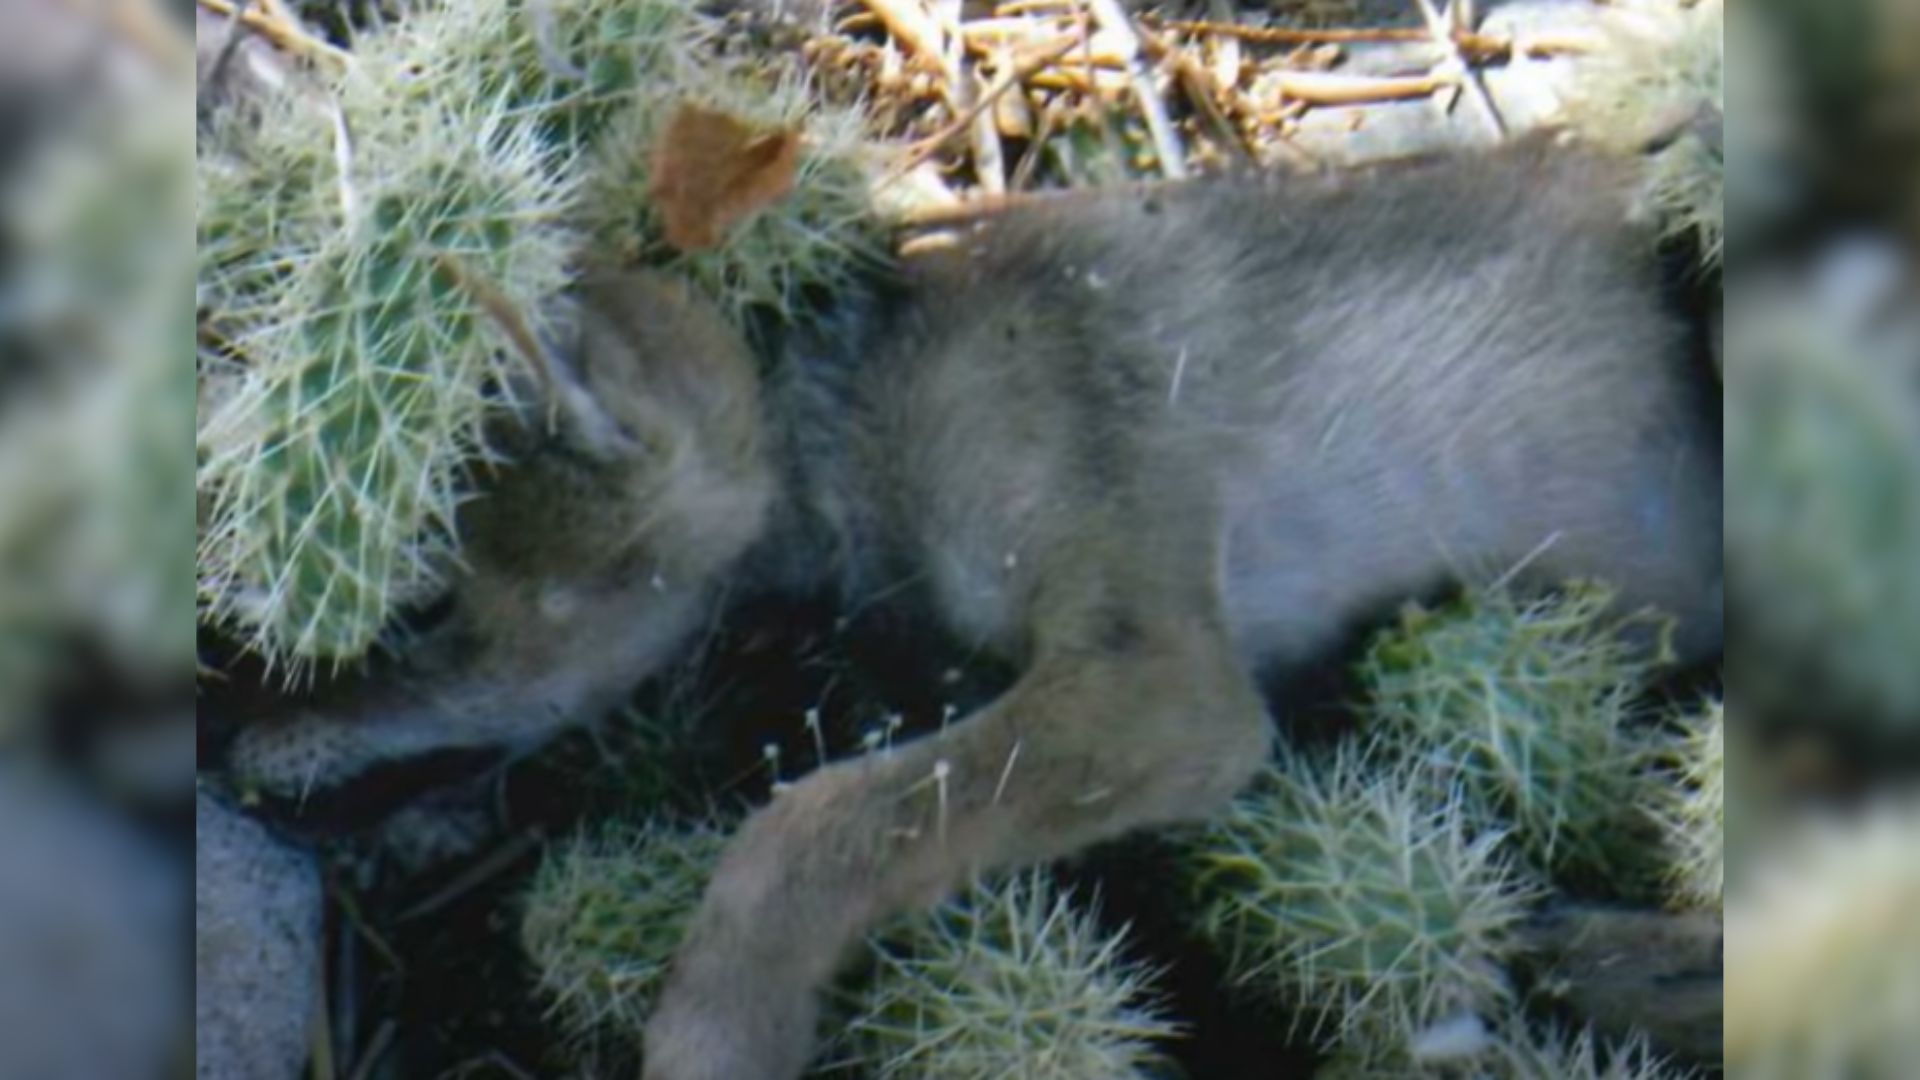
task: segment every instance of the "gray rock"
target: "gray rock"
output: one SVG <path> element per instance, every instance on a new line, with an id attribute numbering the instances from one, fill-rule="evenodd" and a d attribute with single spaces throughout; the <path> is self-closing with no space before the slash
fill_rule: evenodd
<path id="1" fill-rule="evenodd" d="M 277 841 L 262 825 L 202 792 L 196 799 L 196 1046 L 198 1080 L 296 1080 L 307 1058 L 310 1023 L 321 984 L 322 891 L 317 865 L 311 854 Z"/>
<path id="2" fill-rule="evenodd" d="M 180 870 L 147 837 L 63 779 L 24 761 L 0 761 L 0 1077 L 40 1080 L 160 1080 L 184 1052 L 186 970 L 178 933 L 185 902 Z"/>

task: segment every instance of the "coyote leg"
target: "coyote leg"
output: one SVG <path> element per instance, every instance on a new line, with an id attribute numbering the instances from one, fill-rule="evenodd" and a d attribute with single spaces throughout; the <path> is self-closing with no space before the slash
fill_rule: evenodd
<path id="1" fill-rule="evenodd" d="M 981 869 L 1054 858 L 1133 828 L 1205 815 L 1229 798 L 1265 759 L 1270 730 L 1259 695 L 1234 656 L 1214 596 L 1186 608 L 1132 595 L 1109 579 L 1043 598 L 1032 606 L 1056 614 L 1033 625 L 1033 658 L 1025 675 L 1002 699 L 947 731 L 887 752 L 823 768 L 783 793 L 746 823 L 717 870 L 646 1035 L 647 1080 L 790 1080 L 803 1070 L 812 1047 L 816 988 L 831 976 L 847 947 L 882 917 L 934 901 Z M 1212 593 L 1201 583 L 1188 596 Z"/>

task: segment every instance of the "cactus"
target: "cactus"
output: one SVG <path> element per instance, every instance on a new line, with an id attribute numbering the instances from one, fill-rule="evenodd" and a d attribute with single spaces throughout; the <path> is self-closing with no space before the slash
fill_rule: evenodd
<path id="1" fill-rule="evenodd" d="M 1193 849 L 1196 928 L 1226 956 L 1235 983 L 1294 1008 L 1324 1046 L 1343 1044 L 1364 1061 L 1390 1060 L 1404 1053 L 1418 1032 L 1455 1013 L 1498 1005 L 1511 995 L 1500 966 L 1515 947 L 1514 932 L 1541 891 L 1505 858 L 1499 833 L 1475 833 L 1459 799 L 1435 802 L 1406 766 L 1388 767 L 1347 747 L 1328 762 L 1293 756 L 1268 770 L 1228 813 L 1204 829 Z"/>
<path id="2" fill-rule="evenodd" d="M 1438 610 L 1409 607 L 1397 625 L 1372 640 L 1358 667 L 1366 690 L 1365 721 L 1400 758 L 1413 763 L 1429 788 L 1461 790 L 1470 812 L 1491 823 L 1510 823 L 1518 846 L 1539 871 L 1560 876 L 1594 876 L 1620 886 L 1645 869 L 1646 831 L 1637 812 L 1649 796 L 1648 747 L 1628 727 L 1653 660 L 1642 658 L 1619 632 L 1646 617 L 1610 617 L 1611 593 L 1596 585 L 1572 585 L 1556 596 L 1523 601 L 1498 591 L 1469 594 Z"/>
<path id="3" fill-rule="evenodd" d="M 293 265 L 267 313 L 234 340 L 250 363 L 242 388 L 201 426 L 201 483 L 213 492 L 213 518 L 201 543 L 202 588 L 213 614 L 247 626 L 261 652 L 298 661 L 351 659 L 369 648 L 399 598 L 425 591 L 450 538 L 458 469 L 479 440 L 489 387 L 508 381 L 499 332 L 483 313 L 468 281 L 487 281 L 527 312 L 561 286 L 567 240 L 556 224 L 566 191 L 539 168 L 539 152 L 524 132 L 495 128 L 488 117 L 447 117 L 358 143 L 366 183 L 340 230 L 305 252 L 281 252 Z"/>
<path id="4" fill-rule="evenodd" d="M 1639 153 L 1650 141 L 1666 134 L 1661 128 L 1686 121 L 1689 116 L 1710 114 L 1716 128 L 1724 111 L 1723 6 L 1721 0 L 1687 4 L 1677 0 L 1649 0 L 1612 11 L 1607 46 L 1584 58 L 1577 66 L 1566 104 L 1567 119 L 1575 129 L 1598 144 Z M 1691 238 L 1704 268 L 1717 269 L 1721 260 L 1724 232 L 1724 155 L 1718 135 L 1688 129 L 1653 152 L 1640 195 L 1640 210 L 1660 222 L 1667 234 Z"/>
<path id="5" fill-rule="evenodd" d="M 1820 1077 L 1892 1078 L 1909 1076 L 1920 1057 L 1920 1030 L 1913 1024 L 1915 1004 L 1920 1001 L 1920 922 L 1912 915 L 1920 900 L 1920 803 L 1911 794 L 1879 804 L 1854 818 L 1804 826 L 1799 836 L 1743 867 L 1741 886 L 1729 899 L 1726 910 L 1725 1051 L 1728 1074 L 1756 1080 Z"/>
<path id="6" fill-rule="evenodd" d="M 908 917 L 872 939 L 874 970 L 868 983 L 850 995 L 851 1012 L 837 1057 L 871 1080 L 955 1080 L 1016 1076 L 1033 1080 L 1148 1077 L 1160 1057 L 1154 1044 L 1178 1033 L 1150 1001 L 1151 971 L 1126 958 L 1126 931 L 1103 932 L 1092 909 L 1078 907 L 1039 870 L 976 886 L 932 912 Z"/>
<path id="7" fill-rule="evenodd" d="M 1637 1036 L 1614 1045 L 1606 1045 L 1589 1030 L 1570 1033 L 1551 1025 L 1537 1027 L 1517 1008 L 1505 1017 L 1498 1032 L 1486 1032 L 1475 1019 L 1477 1034 L 1471 1047 L 1461 1047 L 1462 1052 L 1420 1060 L 1402 1059 L 1381 1067 L 1348 1057 L 1337 1058 L 1315 1075 L 1321 1080 L 1605 1080 L 1679 1080 L 1692 1074 L 1672 1065 L 1653 1052 L 1646 1039 Z"/>
<path id="8" fill-rule="evenodd" d="M 532 122 L 562 159 L 581 158 L 606 132 L 607 125 L 631 103 L 646 101 L 660 87 L 695 78 L 711 57 L 706 54 L 719 25 L 680 0 L 491 0 L 483 3 L 446 3 L 412 15 L 364 43 L 360 53 L 399 75 L 390 86 L 400 103 L 481 102 L 516 123 Z"/>
<path id="9" fill-rule="evenodd" d="M 201 297 L 242 371 L 238 388 L 201 420 L 199 485 L 212 502 L 199 553 L 202 600 L 214 619 L 236 623 L 268 658 L 300 665 L 356 658 L 374 642 L 395 605 L 435 585 L 435 565 L 448 553 L 460 468 L 478 446 L 491 394 L 511 382 L 507 339 L 481 303 L 491 293 L 536 327 L 542 301 L 560 289 L 573 237 L 561 224 L 573 183 L 531 126 L 518 123 L 494 101 L 409 101 L 405 66 L 371 47 L 335 86 L 337 117 L 293 97 L 275 105 L 258 134 L 233 154 L 202 159 L 199 224 Z"/>
<path id="10" fill-rule="evenodd" d="M 879 245 L 872 227 L 862 154 L 864 121 L 857 111 L 818 104 L 804 79 L 790 71 L 757 69 L 717 58 L 695 76 L 649 86 L 634 106 L 616 119 L 591 169 L 592 180 L 584 197 L 583 227 L 594 239 L 597 255 L 616 264 L 646 263 L 664 266 L 697 282 L 737 319 L 754 307 L 768 308 L 787 320 L 801 315 L 803 290 L 813 286 L 830 293 L 847 284 L 855 267 L 878 260 Z M 731 115 L 754 128 L 799 130 L 802 142 L 792 191 L 735 228 L 719 247 L 679 253 L 665 243 L 649 189 L 656 140 L 682 102 Z"/>
<path id="11" fill-rule="evenodd" d="M 1560 1080 L 1678 1080 L 1688 1074 L 1655 1054 L 1644 1038 L 1636 1037 L 1609 1048 L 1586 1029 L 1572 1035 L 1551 1028 L 1537 1033 L 1528 1031 L 1522 1017 L 1509 1020 L 1508 1035 L 1499 1041 L 1484 1068 L 1496 1080 L 1529 1080 L 1550 1077 Z"/>
<path id="12" fill-rule="evenodd" d="M 1898 742 L 1920 735 L 1920 666 L 1912 662 L 1920 641 L 1920 391 L 1920 321 L 1901 313 L 1905 292 L 1898 254 L 1855 245 L 1828 255 L 1809 286 L 1734 294 L 1730 311 L 1725 441 L 1728 475 L 1726 510 L 1729 589 L 1749 616 L 1742 625 L 1752 662 L 1739 673 L 1757 703 L 1787 705 L 1863 740 Z"/>
<path id="13" fill-rule="evenodd" d="M 1722 903 L 1725 859 L 1726 787 L 1724 738 L 1725 704 L 1716 700 L 1696 714 L 1683 720 L 1683 734 L 1670 749 L 1675 771 L 1674 783 L 1666 788 L 1655 812 L 1667 841 L 1670 864 L 1668 881 L 1673 902 L 1688 907 L 1717 908 Z"/>
<path id="14" fill-rule="evenodd" d="M 648 1012 L 665 979 L 669 963 L 726 842 L 727 830 L 712 824 L 681 825 L 660 818 L 635 825 L 615 825 L 565 844 L 548 853 L 526 897 L 520 933 L 522 948 L 532 964 L 539 993 L 550 1003 L 549 1014 L 572 1037 L 583 1042 L 608 1035 L 637 1045 Z"/>
<path id="15" fill-rule="evenodd" d="M 722 248 L 675 259 L 642 236 L 648 224 L 644 142 L 678 100 L 711 98 L 748 118 L 795 123 L 812 105 L 797 80 L 762 86 L 708 47 L 718 24 L 668 0 L 558 0 L 440 5 L 367 37 L 324 96 L 294 91 L 216 123 L 198 167 L 199 297 L 236 377 L 200 423 L 198 487 L 209 506 L 198 549 L 201 607 L 292 673 L 355 659 L 376 643 L 396 606 L 430 596 L 456 552 L 452 523 L 466 464 L 482 453 L 482 425 L 516 384 L 516 359 L 536 337 L 572 262 L 673 261 L 737 309 L 759 302 L 789 308 L 804 283 L 835 281 L 861 246 L 864 184 L 849 158 L 860 131 L 851 112 L 814 122 L 794 195 L 748 223 Z M 587 229 L 604 252 L 582 252 Z"/>

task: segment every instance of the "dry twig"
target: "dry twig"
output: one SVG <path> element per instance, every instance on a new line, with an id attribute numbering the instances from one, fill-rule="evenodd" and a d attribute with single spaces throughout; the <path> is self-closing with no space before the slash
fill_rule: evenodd
<path id="1" fill-rule="evenodd" d="M 991 107 L 995 99 L 1062 58 L 1078 44 L 1078 40 L 1070 38 L 1055 42 L 1050 48 L 998 76 L 989 87 L 977 95 L 969 108 L 945 127 L 916 146 L 899 165 L 879 183 L 883 187 L 895 182 L 932 157 L 950 140 L 971 128 L 975 120 Z"/>
<path id="2" fill-rule="evenodd" d="M 241 11 L 242 5 L 237 5 L 230 0 L 195 0 L 199 5 L 216 14 L 229 18 L 239 18 L 250 29 L 259 33 L 278 48 L 299 55 L 321 58 L 343 66 L 351 65 L 353 58 L 349 52 L 310 34 L 295 23 L 284 21 L 264 12 L 251 10 Z"/>
<path id="3" fill-rule="evenodd" d="M 1140 38 L 1130 18 L 1116 0 L 1088 0 L 1093 15 L 1102 27 L 1119 38 L 1128 57 L 1128 74 L 1158 154 L 1162 175 L 1172 179 L 1184 178 L 1187 174 L 1185 154 L 1166 108 L 1165 101 L 1154 86 L 1151 74 L 1142 60 Z"/>

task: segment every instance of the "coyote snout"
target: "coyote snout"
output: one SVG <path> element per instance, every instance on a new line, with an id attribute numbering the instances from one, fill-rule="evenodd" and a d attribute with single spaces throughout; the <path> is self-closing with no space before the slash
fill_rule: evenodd
<path id="1" fill-rule="evenodd" d="M 1272 729 L 1256 687 L 1262 669 L 1308 657 L 1358 615 L 1451 579 L 1607 580 L 1632 607 L 1651 604 L 1675 616 L 1683 652 L 1717 649 L 1721 550 L 1718 409 L 1695 398 L 1682 330 L 1664 311 L 1649 239 L 1623 224 L 1630 176 L 1612 161 L 1529 145 L 1487 155 L 1324 178 L 1239 178 L 1083 195 L 982 215 L 808 338 L 790 342 L 764 383 L 694 300 L 648 278 L 589 289 L 606 337 L 586 339 L 589 376 L 607 362 L 624 374 L 566 390 L 562 437 L 621 446 L 597 485 L 501 487 L 492 516 L 514 557 L 480 561 L 461 596 L 486 597 L 470 632 L 502 661 L 487 684 L 495 736 L 576 717 L 583 703 L 623 692 L 661 661 L 725 578 L 737 594 L 835 580 L 857 601 L 911 578 L 951 629 L 1015 661 L 1024 673 L 1003 697 L 933 737 L 810 774 L 747 821 L 715 876 L 646 1037 L 648 1080 L 789 1080 L 805 1066 L 812 1036 L 814 992 L 850 942 L 888 912 L 935 898 L 977 869 L 1052 858 L 1125 830 L 1210 813 L 1262 762 Z M 362 741 L 400 722 L 410 745 L 455 738 L 468 716 L 429 708 L 356 722 Z M 693 549 L 672 582 L 677 608 L 647 590 L 658 546 Z M 535 622 L 529 614 L 561 582 L 587 614 Z M 540 626 L 539 673 L 512 664 L 514 626 Z M 555 678 L 584 689 L 545 712 L 517 707 Z M 483 678 L 455 665 L 428 679 L 438 694 Z M 597 644 L 612 630 L 648 646 L 610 653 Z"/>

